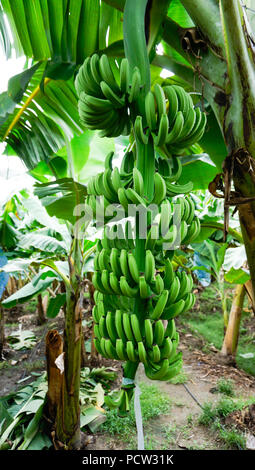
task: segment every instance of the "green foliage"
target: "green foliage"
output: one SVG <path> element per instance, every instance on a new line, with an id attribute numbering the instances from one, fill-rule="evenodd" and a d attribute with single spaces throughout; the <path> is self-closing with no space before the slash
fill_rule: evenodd
<path id="1" fill-rule="evenodd" d="M 176 432 L 177 434 L 176 424 L 169 424 L 163 429 L 163 433 L 168 445 L 173 445 L 176 441 Z"/>
<path id="2" fill-rule="evenodd" d="M 226 273 L 224 277 L 227 282 L 237 284 L 245 284 L 250 278 L 250 274 L 240 268 L 238 269 L 234 269 L 232 266 L 231 269 Z"/>
<path id="3" fill-rule="evenodd" d="M 233 449 L 244 450 L 246 447 L 246 443 L 244 435 L 236 430 L 237 429 L 224 429 L 222 426 L 219 430 L 219 436 L 221 440 L 225 443 L 227 449 Z"/>
<path id="4" fill-rule="evenodd" d="M 246 449 L 245 436 L 232 426 L 228 427 L 224 425 L 224 418 L 234 411 L 241 410 L 247 406 L 250 402 L 254 402 L 254 398 L 249 400 L 224 398 L 214 405 L 211 403 L 205 403 L 203 407 L 203 411 L 198 420 L 199 424 L 206 426 L 208 426 L 213 430 L 217 432 L 218 436 L 224 443 L 227 449 Z"/>
<path id="5" fill-rule="evenodd" d="M 26 302 L 33 298 L 34 296 L 39 294 L 46 290 L 51 284 L 54 279 L 59 279 L 58 275 L 51 270 L 47 268 L 45 268 L 36 275 L 32 280 L 19 290 L 3 301 L 2 304 L 6 308 L 11 308 L 17 305 L 17 304 L 21 304 Z"/>
<path id="6" fill-rule="evenodd" d="M 232 380 L 230 379 L 220 378 L 217 383 L 217 388 L 218 392 L 222 394 L 230 397 L 234 397 L 235 393 L 234 388 L 234 384 Z"/>
<path id="7" fill-rule="evenodd" d="M 166 414 L 170 411 L 171 405 L 171 400 L 167 395 L 159 391 L 158 387 L 155 385 L 142 384 L 140 386 L 142 393 L 140 397 L 143 422 L 146 422 L 162 414 Z M 108 433 L 108 434 L 117 436 L 124 441 L 130 441 L 131 436 L 134 436 L 136 429 L 135 417 L 134 412 L 133 401 L 132 399 L 130 413 L 125 417 L 119 417 L 117 410 L 108 410 L 106 422 L 102 425 L 101 430 Z"/>
<path id="8" fill-rule="evenodd" d="M 57 294 L 56 297 L 51 297 L 48 304 L 46 316 L 49 318 L 55 318 L 58 314 L 60 310 L 60 309 L 66 302 L 66 294 L 64 293 L 60 294 Z"/>
<path id="9" fill-rule="evenodd" d="M 21 388 L 17 391 L 8 395 L 0 398 L 0 449 L 37 450 L 48 449 L 52 447 L 52 443 L 47 434 L 48 423 L 43 419 L 43 411 L 47 390 L 47 385 L 46 374 L 30 373 L 38 378 L 34 382 Z M 81 428 L 89 428 L 91 432 L 95 432 L 98 426 L 106 419 L 104 411 L 102 407 L 104 400 L 104 391 L 101 382 L 108 388 L 109 382 L 116 378 L 116 376 L 113 371 L 102 367 L 101 369 L 93 369 L 91 372 L 89 368 L 82 369 L 81 374 L 81 388 L 80 392 L 81 408 Z"/>
<path id="10" fill-rule="evenodd" d="M 179 374 L 176 375 L 176 376 L 169 380 L 170 383 L 175 384 L 183 384 L 187 382 L 188 380 L 188 376 L 182 369 Z"/>
<path id="11" fill-rule="evenodd" d="M 65 145 L 63 134 L 70 138 L 75 135 L 81 134 L 84 130 L 79 120 L 77 109 L 77 99 L 73 84 L 73 77 L 78 65 L 82 63 L 87 56 L 100 49 L 104 49 L 122 38 L 122 14 L 110 6 L 93 0 L 72 0 L 68 3 L 64 0 L 45 2 L 36 1 L 35 5 L 21 1 L 15 8 L 11 2 L 4 0 L 1 5 L 0 28 L 0 40 L 3 44 L 7 55 L 10 54 L 9 40 L 5 18 L 9 24 L 14 42 L 14 46 L 17 53 L 33 59 L 33 66 L 25 70 L 10 80 L 8 90 L 0 95 L 1 123 L 0 139 L 6 138 L 8 126 L 15 125 L 7 137 L 8 143 L 24 161 L 28 168 L 32 170 L 40 163 L 48 164 L 50 158 Z M 16 103 L 24 107 L 25 112 L 17 113 L 21 110 Z M 25 101 L 34 94 L 28 105 Z M 52 164 L 51 170 L 55 168 Z"/>
<path id="12" fill-rule="evenodd" d="M 208 425 L 212 423 L 216 418 L 224 418 L 234 411 L 241 410 L 251 404 L 255 402 L 255 397 L 250 397 L 246 399 L 240 398 L 222 397 L 219 401 L 214 404 L 210 402 L 203 404 L 203 411 L 199 418 L 199 423 L 203 425 Z"/>
<path id="13" fill-rule="evenodd" d="M 38 182 L 35 186 L 35 194 L 41 199 L 47 210 L 50 216 L 56 216 L 61 219 L 70 221 L 71 223 L 75 223 L 74 209 L 77 204 L 84 202 L 85 198 L 87 194 L 86 187 L 76 182 L 71 178 L 62 178 L 57 180 L 39 184 Z"/>
<path id="14" fill-rule="evenodd" d="M 209 182 L 213 180 L 217 172 L 216 167 L 212 163 L 207 155 L 202 153 L 202 148 L 200 148 L 202 154 L 196 155 L 198 154 L 191 155 L 187 157 L 182 158 L 183 164 L 183 169 L 182 174 L 179 180 L 179 184 L 186 184 L 191 180 L 193 183 L 193 190 L 207 190 Z"/>
<path id="15" fill-rule="evenodd" d="M 7 445 L 10 450 L 22 446 L 23 449 L 29 449 L 30 444 L 39 430 L 39 422 L 42 416 L 42 412 L 47 386 L 44 375 L 39 378 L 31 385 L 26 386 L 18 391 L 0 399 L 1 411 L 0 449 Z M 50 446 L 49 438 L 46 447 Z M 24 434 L 24 429 L 26 430 Z"/>
<path id="16" fill-rule="evenodd" d="M 225 417 L 230 413 L 240 408 L 231 401 L 227 401 L 223 400 L 214 406 L 213 403 L 208 402 L 203 405 L 203 409 L 202 413 L 199 417 L 199 424 L 207 426 L 212 424 L 216 418 L 222 417 L 224 416 Z"/>

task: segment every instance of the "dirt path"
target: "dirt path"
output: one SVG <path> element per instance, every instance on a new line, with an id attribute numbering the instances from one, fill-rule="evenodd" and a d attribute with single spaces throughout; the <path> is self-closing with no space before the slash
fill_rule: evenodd
<path id="1" fill-rule="evenodd" d="M 138 382 L 157 386 L 160 393 L 166 394 L 171 399 L 171 408 L 168 413 L 162 414 L 144 424 L 144 433 L 146 437 L 146 449 L 224 449 L 223 444 L 218 438 L 216 433 L 203 426 L 198 424 L 198 418 L 201 413 L 201 406 L 209 402 L 216 403 L 220 397 L 219 393 L 214 393 L 218 379 L 223 377 L 232 379 L 236 397 L 248 397 L 255 396 L 255 378 L 236 368 L 220 364 L 217 350 L 213 347 L 209 347 L 209 351 L 203 353 L 205 344 L 201 338 L 189 333 L 186 329 L 180 335 L 180 348 L 183 353 L 184 366 L 183 371 L 183 383 L 174 384 L 158 381 L 152 382 L 146 378 L 141 364 L 138 371 Z M 38 340 L 37 346 L 32 350 L 15 352 L 8 348 L 6 366 L 0 369 L 0 395 L 4 395 L 18 388 L 20 379 L 29 377 L 31 371 L 38 370 L 45 370 L 44 339 L 46 333 L 44 327 L 37 327 L 34 317 L 29 315 L 22 319 L 24 328 L 32 329 L 35 333 Z M 104 432 L 98 432 L 92 437 L 87 449 L 126 449 L 135 448 L 133 443 L 124 442 L 121 438 L 121 433 L 113 436 Z M 114 361 L 106 361 L 108 365 L 116 366 L 119 373 L 115 386 L 119 387 L 121 378 L 120 367 L 120 362 Z M 55 323 L 50 321 L 46 327 L 57 327 L 60 331 L 63 327 L 63 320 L 60 316 Z M 16 329 L 17 325 L 9 326 L 6 330 L 7 334 Z M 33 375 L 30 377 L 26 383 L 33 379 Z M 136 441 L 134 427 L 134 442 Z M 192 398 L 188 391 L 192 394 Z"/>
<path id="2" fill-rule="evenodd" d="M 146 443 L 146 449 L 173 449 L 222 450 L 226 448 L 216 433 L 198 423 L 198 419 L 202 412 L 201 406 L 208 402 L 217 403 L 221 397 L 219 393 L 215 393 L 219 378 L 231 378 L 236 398 L 247 398 L 255 395 L 255 379 L 244 372 L 234 367 L 219 364 L 219 358 L 214 347 L 211 353 L 206 354 L 199 349 L 201 340 L 188 334 L 182 336 L 180 342 L 184 360 L 183 373 L 185 383 L 174 384 L 158 381 L 152 382 L 158 387 L 159 391 L 170 397 L 172 406 L 169 414 L 160 415 L 144 425 L 144 434 L 151 437 Z M 131 449 L 129 443 L 122 442 L 121 436 L 110 436 L 106 434 L 97 433 L 87 449 Z M 145 375 L 141 364 L 137 375 L 138 383 L 152 383 Z"/>
<path id="3" fill-rule="evenodd" d="M 166 415 L 161 415 L 144 426 L 144 433 L 151 436 L 152 449 L 179 449 L 183 448 L 212 449 L 218 449 L 219 445 L 205 428 L 196 424 L 197 418 L 201 413 L 201 409 L 197 403 L 191 397 L 185 388 L 183 384 L 172 384 L 158 381 L 152 383 L 157 385 L 158 389 L 169 396 L 172 404 L 170 413 Z M 183 369 L 186 374 L 193 377 L 185 384 L 201 405 L 208 401 L 217 401 L 218 397 L 209 391 L 214 386 L 214 382 L 208 381 L 202 381 L 199 373 L 194 374 L 192 366 L 188 365 L 184 365 Z M 121 439 L 111 438 L 106 435 L 99 434 L 95 438 L 93 443 L 87 448 L 96 449 L 126 449 L 130 447 L 121 441 Z M 142 366 L 140 366 L 137 374 L 138 383 L 142 383 L 151 384 L 151 382 L 145 375 Z"/>

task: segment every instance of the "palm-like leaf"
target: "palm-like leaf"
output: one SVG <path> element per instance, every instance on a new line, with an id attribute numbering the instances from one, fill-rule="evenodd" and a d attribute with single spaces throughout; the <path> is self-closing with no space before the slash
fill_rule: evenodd
<path id="1" fill-rule="evenodd" d="M 106 37 L 108 37 L 108 45 L 122 37 L 122 25 L 121 21 L 122 13 L 107 5 L 96 0 L 35 0 L 31 1 L 23 0 L 1 0 L 2 8 L 8 19 L 14 39 L 21 44 L 23 54 L 27 57 L 31 57 L 36 61 L 47 60 L 51 59 L 60 62 L 69 62 L 81 64 L 87 56 L 91 55 L 96 50 L 106 48 Z"/>
<path id="2" fill-rule="evenodd" d="M 40 161 L 49 161 L 50 157 L 65 145 L 63 132 L 69 139 L 76 134 L 81 133 L 83 129 L 79 121 L 79 117 L 77 107 L 77 98 L 72 79 L 66 81 L 45 79 L 43 91 L 40 86 L 45 68 L 44 63 L 35 72 L 27 87 L 19 104 L 15 109 L 5 120 L 0 129 L 0 136 L 1 140 L 6 140 L 20 157 L 24 160 L 26 166 L 30 169 L 34 168 Z"/>
<path id="3" fill-rule="evenodd" d="M 113 42 L 122 38 L 122 13 L 105 4 L 100 5 L 99 0 L 36 0 L 32 2 L 24 0 L 1 0 L 0 6 L 7 17 L 15 43 L 15 49 L 34 60 L 33 66 L 9 82 L 8 92 L 0 95 L 0 140 L 6 141 L 21 158 L 30 170 L 36 167 L 38 163 L 44 161 L 48 163 L 51 157 L 65 145 L 64 135 L 69 139 L 85 130 L 80 123 L 77 107 L 77 98 L 73 82 L 73 74 L 78 65 L 82 63 L 87 56 L 100 49 L 104 49 Z"/>
<path id="4" fill-rule="evenodd" d="M 7 59 L 9 59 L 11 55 L 11 43 L 7 28 L 7 26 L 6 22 L 4 18 L 4 14 L 0 4 L 0 44 L 4 52 Z"/>
<path id="5" fill-rule="evenodd" d="M 71 178 L 64 178 L 56 181 L 40 184 L 36 184 L 34 192 L 41 200 L 43 205 L 44 205 L 51 216 L 55 215 L 59 218 L 70 221 L 71 223 L 75 223 L 74 210 L 75 206 L 83 203 L 87 194 L 86 187 L 76 182 Z"/>
<path id="6" fill-rule="evenodd" d="M 36 230 L 36 231 L 20 236 L 19 241 L 19 245 L 22 249 L 27 250 L 32 248 L 41 252 L 52 253 L 61 254 L 59 253 L 66 254 L 67 248 L 65 242 L 58 240 L 54 237 L 42 234 L 40 230 Z"/>

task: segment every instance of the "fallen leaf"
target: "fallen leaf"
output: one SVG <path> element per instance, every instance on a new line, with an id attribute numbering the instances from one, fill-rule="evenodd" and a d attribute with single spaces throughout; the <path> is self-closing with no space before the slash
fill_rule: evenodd
<path id="1" fill-rule="evenodd" d="M 246 353 L 244 354 L 239 354 L 240 356 L 246 359 L 249 359 L 254 357 L 254 353 Z"/>
<path id="2" fill-rule="evenodd" d="M 255 436 L 249 433 L 246 436 L 246 448 L 249 450 L 255 450 Z"/>
<path id="3" fill-rule="evenodd" d="M 64 370 L 64 355 L 65 353 L 64 352 L 60 354 L 55 361 L 56 366 L 57 366 L 60 371 L 61 374 L 63 374 Z"/>

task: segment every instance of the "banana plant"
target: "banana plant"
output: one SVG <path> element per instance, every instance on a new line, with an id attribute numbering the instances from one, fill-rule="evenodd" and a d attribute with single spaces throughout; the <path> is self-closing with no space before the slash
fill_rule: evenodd
<path id="1" fill-rule="evenodd" d="M 13 42 L 13 47 L 17 55 L 24 55 L 27 59 L 25 71 L 11 78 L 8 85 L 8 90 L 0 95 L 1 110 L 0 123 L 0 140 L 8 143 L 9 147 L 21 157 L 29 169 L 35 168 L 38 163 L 48 163 L 57 151 L 65 145 L 65 135 L 70 139 L 75 135 L 79 135 L 85 130 L 79 120 L 77 105 L 77 97 L 73 84 L 73 77 L 78 67 L 84 60 L 88 56 L 97 50 L 104 50 L 120 38 L 122 31 L 121 18 L 122 14 L 106 4 L 101 4 L 96 0 L 81 0 L 61 1 L 48 0 L 42 3 L 38 2 L 34 5 L 22 0 L 19 5 L 13 0 L 1 0 L 1 20 L 4 50 L 8 59 L 10 52 L 9 45 Z M 12 36 L 12 41 L 8 33 L 8 26 L 11 30 Z"/>
<path id="2" fill-rule="evenodd" d="M 3 351 L 5 335 L 4 334 L 4 314 L 3 309 L 0 304 L 0 362 L 3 358 Z M 9 278 L 8 274 L 3 272 L 0 272 L 0 301 L 2 297 Z M 8 261 L 2 250 L 0 250 L 0 270 Z"/>
<path id="3" fill-rule="evenodd" d="M 216 164 L 216 173 L 221 171 L 221 165 L 228 153 L 235 156 L 225 161 L 234 161 L 233 172 L 231 166 L 225 165 L 225 176 L 233 175 L 236 191 L 241 198 L 239 209 L 244 240 L 253 283 L 255 278 L 253 266 L 253 241 L 252 231 L 247 228 L 253 226 L 254 203 L 248 198 L 253 196 L 254 187 L 251 170 L 253 159 L 248 164 L 244 148 L 252 158 L 253 151 L 251 135 L 252 131 L 251 121 L 254 114 L 251 109 L 253 105 L 252 90 L 253 63 L 252 58 L 253 45 L 249 26 L 239 0 L 230 1 L 198 0 L 194 2 L 189 0 L 158 2 L 154 0 L 148 6 L 146 12 L 146 35 L 149 46 L 150 60 L 153 64 L 150 70 L 168 68 L 202 95 L 202 102 L 206 100 L 210 104 L 208 120 L 212 122 L 200 142 L 201 146 Z M 92 25 L 89 17 L 69 14 L 71 5 L 76 11 L 83 12 L 84 4 L 92 8 L 99 2 L 67 2 L 57 3 L 49 0 L 42 6 L 41 2 L 36 15 L 25 1 L 19 2 L 19 11 L 15 10 L 13 1 L 2 1 L 3 9 L 10 20 L 16 42 L 16 48 L 23 49 L 28 57 L 33 55 L 36 60 L 63 58 L 66 44 L 75 44 L 74 49 L 86 43 L 80 39 L 79 33 L 88 29 L 79 27 L 81 19 L 87 20 L 92 30 Z M 112 9 L 101 20 L 111 17 L 112 23 L 108 52 L 112 51 L 115 58 L 124 56 L 121 29 L 121 18 L 125 4 L 125 0 L 108 0 L 100 3 L 103 8 L 109 5 Z M 95 37 L 94 49 L 83 55 L 83 59 L 99 49 L 103 50 L 98 43 L 99 24 L 97 15 L 95 23 L 97 32 L 87 36 Z M 7 92 L 2 98 L 7 116 L 12 113 L 15 106 Z M 44 36 L 43 54 L 38 33 L 38 23 L 42 36 L 45 31 L 43 27 L 43 16 L 47 19 L 46 23 L 50 26 Z M 162 39 L 164 55 L 160 55 L 155 52 L 155 45 Z M 23 124 L 21 133 L 17 132 L 16 136 L 21 143 L 28 128 Z M 11 121 L 13 125 L 8 136 L 19 121 L 20 112 Z M 173 149 L 175 155 L 176 147 L 160 150 L 165 154 Z M 27 105 L 33 100 L 33 91 L 27 98 Z M 166 130 L 166 119 L 163 118 L 161 128 Z M 71 35 L 73 30 L 75 35 L 70 42 L 65 39 Z M 27 18 L 34 27 L 28 29 Z M 69 25 L 75 20 L 76 30 Z M 144 118 L 143 110 L 138 109 L 142 119 Z M 58 33 L 54 35 L 55 22 Z M 195 153 L 191 146 L 188 153 Z M 214 15 L 215 21 L 207 21 Z M 37 84 L 36 97 L 40 93 Z M 106 47 L 106 33 L 103 46 Z M 69 57 L 74 57 L 69 49 Z M 28 106 L 22 106 L 23 110 L 27 110 Z M 141 126 L 137 119 L 137 129 Z M 141 131 L 140 137 L 146 140 Z M 186 152 L 182 151 L 181 160 Z M 115 29 L 118 37 L 114 38 Z M 45 53 L 46 47 L 51 51 Z M 137 57 L 138 51 L 133 56 Z"/>
<path id="4" fill-rule="evenodd" d="M 161 24 L 163 55 L 155 55 L 153 61 L 154 65 L 168 69 L 193 87 L 196 92 L 201 94 L 203 102 L 208 102 L 225 141 L 216 142 L 213 128 L 202 139 L 201 144 L 218 167 L 218 178 L 213 182 L 214 192 L 219 188 L 224 188 L 223 194 L 226 206 L 233 205 L 238 207 L 239 217 L 253 285 L 255 288 L 255 277 L 254 252 L 255 248 L 254 235 L 255 206 L 254 197 L 254 107 L 255 103 L 253 89 L 255 69 L 254 62 L 254 20 L 255 0 L 219 0 L 171 0 L 167 14 Z M 125 4 L 124 0 L 105 0 L 106 3 L 113 6 L 119 10 L 123 10 Z M 150 10 L 146 12 L 153 22 L 154 9 L 157 2 L 152 2 Z M 230 191 L 231 181 L 234 183 L 235 191 Z"/>
<path id="5" fill-rule="evenodd" d="M 50 417 L 65 426 L 64 420 L 72 415 L 72 423 L 79 418 L 80 408 L 77 399 L 79 393 L 81 346 L 83 338 L 81 326 L 84 291 L 85 285 L 84 281 L 86 269 L 86 263 L 93 253 L 95 243 L 83 239 L 79 240 L 73 236 L 73 225 L 67 220 L 66 225 L 60 222 L 54 217 L 50 217 L 36 197 L 30 197 L 25 203 L 31 214 L 35 210 L 37 219 L 53 229 L 47 229 L 48 234 L 43 234 L 41 228 L 19 237 L 20 247 L 33 249 L 33 257 L 27 260 L 26 269 L 36 270 L 35 274 L 32 279 L 19 290 L 2 302 L 3 308 L 10 308 L 18 304 L 23 303 L 34 297 L 39 295 L 52 285 L 55 280 L 63 282 L 65 289 L 65 293 L 60 293 L 50 299 L 47 312 L 49 317 L 54 318 L 63 306 L 65 314 L 65 339 L 64 343 L 65 363 L 61 392 L 61 397 L 56 415 Z M 70 194 L 70 184 L 75 184 L 69 179 L 65 179 L 64 183 L 54 183 L 54 191 L 51 183 L 43 183 L 42 193 L 37 189 L 43 201 L 45 196 L 51 197 L 54 193 L 56 202 L 56 193 L 62 192 L 62 199 Z M 6 266 L 6 272 L 17 271 L 18 260 L 14 260 Z M 70 215 L 70 206 L 66 207 L 67 219 L 72 216 L 75 204 Z M 81 189 L 77 183 L 76 188 L 77 194 Z M 72 386 L 76 391 L 73 395 L 70 391 Z M 82 185 L 82 191 L 86 194 L 86 188 Z M 69 432 L 73 433 L 74 429 L 69 426 Z M 59 235 L 56 239 L 56 230 Z M 76 190 L 72 187 L 72 192 Z"/>
<path id="6" fill-rule="evenodd" d="M 171 261 L 178 236 L 180 243 L 189 243 L 199 233 L 200 227 L 192 199 L 187 196 L 193 186 L 192 182 L 178 184 L 183 168 L 176 155 L 200 140 L 204 132 L 206 121 L 205 114 L 195 107 L 190 95 L 181 87 L 176 85 L 161 87 L 158 83 L 151 89 L 150 63 L 146 43 L 145 31 L 148 26 L 145 16 L 148 0 L 142 0 L 134 11 L 132 0 L 127 0 L 124 8 L 123 27 L 125 58 L 121 61 L 118 74 L 106 55 L 95 54 L 85 60 L 76 77 L 75 84 L 79 99 L 78 107 L 81 120 L 86 127 L 92 130 L 99 130 L 102 137 L 114 137 L 131 134 L 130 145 L 123 158 L 120 171 L 112 166 L 113 152 L 108 154 L 105 161 L 105 171 L 97 175 L 89 181 L 87 204 L 96 220 L 103 216 L 113 225 L 105 225 L 103 237 L 97 244 L 93 282 L 95 289 L 95 306 L 93 310 L 95 341 L 96 350 L 106 357 L 125 361 L 121 391 L 116 400 L 109 396 L 105 400 L 109 407 L 117 407 L 122 416 L 129 410 L 135 384 L 135 376 L 139 362 L 143 363 L 146 375 L 153 380 L 168 380 L 180 371 L 182 364 L 181 352 L 177 352 L 179 336 L 175 328 L 174 317 L 192 306 L 195 300 L 192 292 L 192 278 L 184 272 L 174 273 Z M 114 202 L 122 210 L 122 219 L 130 215 L 130 207 L 134 206 L 144 210 L 145 218 L 133 214 L 134 230 L 130 221 L 125 222 L 124 230 L 111 218 Z M 150 211 L 153 206 L 158 208 L 158 225 Z M 173 218 L 179 207 L 179 227 Z M 60 429 L 60 440 L 67 439 Z M 98 199 L 101 195 L 103 199 L 101 206 Z"/>
<path id="7" fill-rule="evenodd" d="M 216 282 L 217 288 L 221 301 L 224 323 L 224 327 L 226 330 L 228 323 L 228 312 L 227 307 L 225 290 L 224 283 L 224 274 L 222 270 L 222 267 L 224 260 L 225 255 L 228 245 L 229 244 L 225 243 L 221 246 L 215 242 L 209 240 L 199 244 L 195 244 L 197 250 L 200 254 L 200 264 L 204 261 L 205 265 L 210 267 L 212 276 L 213 276 Z"/>
<path id="8" fill-rule="evenodd" d="M 228 364 L 230 358 L 234 360 L 237 349 L 242 310 L 246 293 L 254 310 L 254 301 L 252 291 L 250 288 L 250 276 L 249 271 L 244 267 L 248 264 L 238 220 L 232 216 L 230 218 L 231 227 L 229 227 L 227 239 L 227 249 L 225 250 L 226 245 L 222 244 L 224 240 L 224 224 L 222 210 L 220 211 L 221 201 L 213 199 L 211 194 L 203 194 L 203 192 L 192 196 L 196 199 L 196 206 L 201 209 L 199 215 L 200 215 L 201 231 L 194 244 L 191 247 L 197 251 L 200 266 L 210 267 L 210 272 L 216 281 L 222 304 L 222 308 L 224 316 L 224 326 L 225 332 L 223 344 L 221 350 L 221 355 L 226 358 Z M 236 285 L 234 296 L 230 312 L 228 314 L 224 289 L 224 281 Z"/>
<path id="9" fill-rule="evenodd" d="M 254 259 L 254 242 L 249 227 L 254 226 L 252 222 L 254 210 L 252 173 L 250 169 L 253 162 L 253 128 L 252 121 L 254 101 L 252 93 L 252 87 L 254 71 L 253 56 L 253 19 L 254 1 L 224 0 L 217 2 L 213 0 L 176 0 L 160 2 L 153 0 L 147 10 L 147 34 L 150 57 L 154 67 L 167 68 L 202 96 L 202 100 L 208 108 L 210 125 L 201 141 L 201 145 L 215 163 L 218 173 L 222 173 L 221 165 L 225 159 L 224 170 L 225 175 L 233 177 L 237 199 L 232 198 L 231 204 L 238 203 L 242 231 L 253 283 L 255 276 L 253 267 Z M 30 8 L 27 2 L 21 1 L 17 11 L 13 0 L 0 2 L 11 26 L 16 50 L 24 52 L 27 57 L 34 57 L 36 61 L 43 61 L 47 68 L 46 78 L 55 73 L 70 78 L 64 66 L 67 57 L 67 69 L 73 64 L 81 63 L 88 56 L 96 50 L 104 51 L 107 45 L 107 31 L 109 27 L 108 52 L 119 58 L 124 54 L 121 20 L 125 2 L 122 0 L 104 0 L 100 6 L 97 1 L 61 2 L 57 5 L 52 0 L 48 0 L 45 5 L 37 4 L 36 12 Z M 13 110 L 19 93 L 15 94 L 7 93 L 2 97 L 6 118 Z M 11 119 L 12 126 L 8 136 L 18 123 L 21 113 Z M 16 133 L 15 137 L 21 143 L 27 128 L 22 124 L 22 134 Z M 163 48 L 163 55 L 157 53 L 154 46 L 160 42 Z M 28 106 L 33 99 L 33 90 L 27 101 Z M 95 20 L 92 25 L 88 16 L 92 13 Z M 81 37 L 84 31 L 89 31 L 88 38 Z M 7 39 L 5 44 L 7 56 L 9 52 Z M 39 93 L 38 83 L 35 95 Z M 227 198 L 229 184 L 225 192 Z M 24 104 L 23 111 L 29 107 Z M 58 32 L 54 36 L 54 27 Z M 233 161 L 235 166 L 227 164 Z"/>

